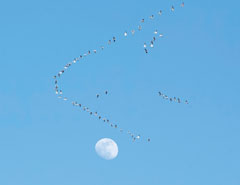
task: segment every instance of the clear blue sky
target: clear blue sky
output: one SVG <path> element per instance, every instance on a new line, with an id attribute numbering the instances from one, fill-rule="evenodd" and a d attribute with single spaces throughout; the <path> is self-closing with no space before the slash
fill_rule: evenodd
<path id="1" fill-rule="evenodd" d="M 79 101 L 96 108 L 117 122 L 124 128 L 132 130 L 152 139 L 150 143 L 138 142 L 133 144 L 128 137 L 124 136 L 83 112 L 56 98 L 53 87 L 53 76 L 69 61 L 90 49 L 94 49 L 115 35 L 117 36 L 137 25 L 140 19 L 158 11 L 159 9 L 168 10 L 172 4 L 181 4 L 178 0 L 161 1 L 157 0 L 141 1 L 137 0 L 105 1 L 90 1 L 72 0 L 50 1 L 10 0 L 0 2 L 0 62 L 1 66 L 0 81 L 0 185 L 147 185 L 240 185 L 240 179 L 240 111 L 239 106 L 240 52 L 240 2 L 236 0 L 222 1 L 210 0 L 194 1 L 185 1 L 184 10 L 177 7 L 174 14 L 163 15 L 160 21 L 150 24 L 146 30 L 134 37 L 120 41 L 103 53 L 90 57 L 84 63 L 76 65 L 61 81 L 66 93 Z M 119 145 L 119 155 L 115 160 L 105 161 L 96 154 L 94 148 L 96 142 L 103 137 L 113 138 Z M 147 56 L 143 50 L 143 42 L 151 38 L 152 31 L 156 26 L 165 36 Z M 177 96 L 189 99 L 190 105 L 170 103 L 159 98 L 157 93 L 159 90 L 171 96 Z M 95 94 L 109 89 L 110 95 L 96 102 Z"/>

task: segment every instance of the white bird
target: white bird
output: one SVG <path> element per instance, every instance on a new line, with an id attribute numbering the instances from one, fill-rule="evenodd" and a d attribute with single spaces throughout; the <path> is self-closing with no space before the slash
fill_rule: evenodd
<path id="1" fill-rule="evenodd" d="M 157 34 L 159 32 L 156 30 L 155 29 L 154 34 Z"/>
<path id="2" fill-rule="evenodd" d="M 148 18 L 153 19 L 154 17 L 154 15 L 152 15 Z"/>
<path id="3" fill-rule="evenodd" d="M 161 10 L 157 13 L 160 15 L 162 15 L 162 10 Z"/>
<path id="4" fill-rule="evenodd" d="M 98 50 L 93 50 L 94 53 L 98 52 L 96 51 Z"/>
<path id="5" fill-rule="evenodd" d="M 67 98 L 65 97 L 62 99 L 65 101 L 67 101 Z"/>
<path id="6" fill-rule="evenodd" d="M 172 13 L 175 9 L 174 6 L 172 6 L 171 9 Z"/>
<path id="7" fill-rule="evenodd" d="M 147 46 L 145 42 L 144 44 L 144 48 L 148 47 Z"/>
<path id="8" fill-rule="evenodd" d="M 159 34 L 159 37 L 163 37 L 163 34 Z"/>
<path id="9" fill-rule="evenodd" d="M 126 37 L 127 36 L 127 32 L 124 32 L 124 36 Z"/>
<path id="10" fill-rule="evenodd" d="M 154 47 L 153 42 L 152 40 L 150 46 L 152 49 Z"/>

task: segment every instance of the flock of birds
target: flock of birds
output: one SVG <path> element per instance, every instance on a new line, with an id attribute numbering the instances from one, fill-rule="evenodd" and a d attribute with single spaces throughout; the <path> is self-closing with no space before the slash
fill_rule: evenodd
<path id="1" fill-rule="evenodd" d="M 159 93 L 159 97 L 160 96 L 164 99 L 169 100 L 171 102 L 176 102 L 180 103 L 184 102 L 185 104 L 189 104 L 188 100 L 183 101 L 179 98 L 173 97 L 173 98 L 166 95 L 160 92 L 157 93 Z"/>
<path id="2" fill-rule="evenodd" d="M 68 99 L 68 97 L 64 96 L 63 95 L 63 91 L 59 86 L 59 80 L 66 70 L 67 70 L 75 64 L 86 58 L 88 55 L 95 54 L 99 51 L 100 51 L 104 50 L 104 46 L 100 46 L 100 48 L 99 49 L 89 50 L 85 53 L 75 58 L 70 62 L 65 65 L 63 69 L 58 72 L 54 77 L 55 82 L 55 92 L 58 98 L 64 100 L 62 101 L 67 101 L 71 102 L 72 105 L 86 112 L 91 116 L 93 116 L 107 124 L 111 127 L 115 129 L 119 129 L 120 132 L 126 134 L 130 136 L 133 142 L 142 138 L 139 134 L 135 134 L 132 132 L 123 130 L 117 123 L 111 121 L 106 117 L 102 115 L 97 111 L 95 111 L 91 109 L 87 106 L 80 103 L 76 101 Z M 150 46 L 150 48 L 154 48 L 154 43 L 157 39 L 158 36 L 160 38 L 164 36 L 161 32 L 160 34 L 156 28 L 155 30 L 153 39 L 151 40 L 149 45 L 146 43 L 143 44 L 143 47 L 146 54 L 150 51 L 149 50 L 148 46 Z M 148 19 L 141 19 L 141 24 L 138 25 L 137 30 L 133 29 L 129 32 L 125 31 L 123 35 L 126 38 L 129 34 L 134 35 L 138 30 L 139 32 L 142 30 L 144 23 L 148 20 L 153 20 L 155 17 L 155 15 L 151 15 Z M 163 97 L 165 99 L 170 101 L 174 101 L 179 103 L 183 102 L 178 98 L 174 97 L 174 98 L 169 97 L 160 92 L 159 91 L 159 96 Z M 113 39 L 108 40 L 107 44 L 110 45 L 116 42 L 117 38 L 115 36 L 111 38 Z M 157 14 L 157 16 L 160 16 L 164 13 L 161 9 Z M 175 11 L 175 7 L 173 6 L 172 5 L 170 11 L 173 12 Z M 151 141 L 150 137 L 143 140 L 145 140 L 149 142 Z M 184 8 L 184 2 L 182 2 L 180 6 Z M 108 91 L 107 90 L 103 93 L 108 96 Z M 100 98 L 100 94 L 96 94 L 96 98 Z M 185 100 L 185 103 L 188 104 L 188 100 Z"/>

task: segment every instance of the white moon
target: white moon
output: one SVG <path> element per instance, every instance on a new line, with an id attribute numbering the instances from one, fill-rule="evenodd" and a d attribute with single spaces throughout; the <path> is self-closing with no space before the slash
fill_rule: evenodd
<path id="1" fill-rule="evenodd" d="M 117 157 L 118 153 L 118 147 L 116 143 L 111 139 L 107 138 L 102 138 L 104 139 L 101 139 L 96 143 L 95 148 L 96 151 L 99 156 L 107 160 L 111 160 Z"/>

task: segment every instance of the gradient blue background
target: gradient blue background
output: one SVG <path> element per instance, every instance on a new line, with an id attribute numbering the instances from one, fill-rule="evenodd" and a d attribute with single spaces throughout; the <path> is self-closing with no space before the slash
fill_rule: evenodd
<path id="1" fill-rule="evenodd" d="M 76 0 L 47 1 L 13 0 L 5 1 L 1 0 L 0 7 L 0 136 L 0 185 L 7 185 L 154 185 L 240 185 L 240 111 L 239 107 L 240 79 L 240 43 L 240 2 L 236 0 L 225 1 L 219 0 L 186 1 L 183 9 L 179 8 L 180 0 L 161 1 L 157 0 L 86 1 Z M 136 26 L 140 19 L 158 11 L 160 9 L 168 11 L 160 20 L 151 24 L 140 34 L 121 40 L 105 51 L 89 58 L 83 63 L 77 65 L 68 72 L 61 81 L 65 91 L 70 97 L 76 97 L 78 101 L 97 109 L 124 128 L 134 131 L 152 139 L 151 143 L 141 142 L 132 143 L 130 139 L 85 113 L 78 110 L 69 104 L 56 98 L 53 85 L 53 76 L 69 61 L 90 49 L 94 49 L 114 36 L 122 35 L 125 30 L 129 30 Z M 94 149 L 95 143 L 102 137 L 110 137 L 118 143 L 119 155 L 115 160 L 106 161 L 97 156 Z M 156 44 L 154 49 L 147 56 L 143 50 L 143 42 L 151 39 L 152 32 L 156 27 L 164 34 L 164 38 Z M 190 105 L 170 103 L 161 99 L 157 94 L 159 90 L 171 96 L 177 96 L 189 99 Z M 108 97 L 104 96 L 96 102 L 96 93 L 102 93 L 106 88 L 110 92 Z M 176 7 L 175 14 L 170 14 L 169 9 L 173 3 Z"/>

